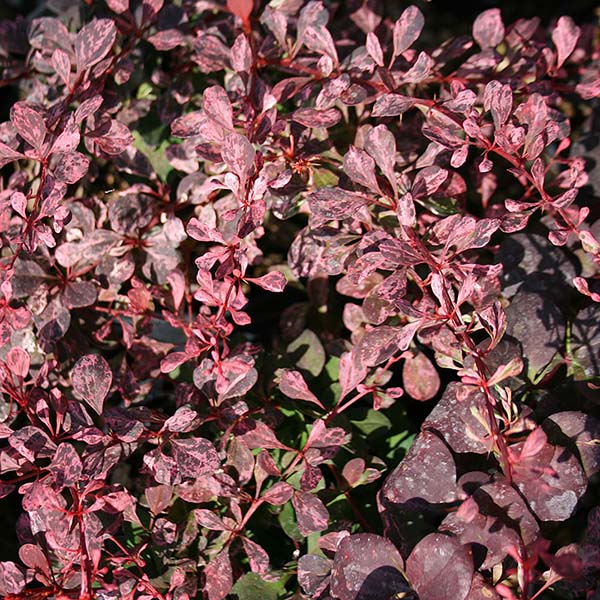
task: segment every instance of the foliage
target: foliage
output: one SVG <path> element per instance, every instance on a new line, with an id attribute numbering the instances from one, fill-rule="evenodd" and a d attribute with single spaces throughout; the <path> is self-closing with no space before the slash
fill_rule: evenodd
<path id="1" fill-rule="evenodd" d="M 388 15 L 377 2 L 219 1 L 108 0 L 79 4 L 52 16 L 56 1 L 32 17 L 0 22 L 0 85 L 10 101 L 0 128 L 0 235 L 0 505 L 17 526 L 0 552 L 0 594 L 7 598 L 208 600 L 300 597 L 344 600 L 418 597 L 422 600 L 598 598 L 600 511 L 592 506 L 600 468 L 598 396 L 600 221 L 587 145 L 600 92 L 599 28 L 562 16 L 550 24 L 535 18 L 505 24 L 498 8 L 477 16 L 470 32 L 430 46 L 424 14 L 416 5 Z"/>

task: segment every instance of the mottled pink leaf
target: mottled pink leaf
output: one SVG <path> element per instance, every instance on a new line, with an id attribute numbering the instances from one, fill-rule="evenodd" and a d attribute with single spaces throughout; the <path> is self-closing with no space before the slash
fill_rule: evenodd
<path id="1" fill-rule="evenodd" d="M 552 31 L 552 39 L 557 49 L 557 60 L 556 69 L 560 68 L 565 61 L 571 54 L 575 48 L 581 32 L 580 28 L 575 24 L 571 17 L 565 16 L 561 16 L 558 20 L 556 28 Z"/>
<path id="2" fill-rule="evenodd" d="M 493 48 L 500 44 L 504 38 L 505 30 L 501 15 L 500 9 L 496 8 L 492 8 L 481 13 L 475 20 L 473 26 L 473 37 L 482 49 Z"/>
<path id="3" fill-rule="evenodd" d="M 10 119 L 18 134 L 33 147 L 39 151 L 44 141 L 46 134 L 46 127 L 43 116 L 24 102 L 17 102 L 11 106 L 10 115 Z"/>
<path id="4" fill-rule="evenodd" d="M 264 574 L 267 572 L 269 565 L 269 557 L 266 551 L 260 545 L 244 536 L 242 538 L 242 544 L 247 555 L 252 572 L 260 574 Z"/>
<path id="5" fill-rule="evenodd" d="M 383 52 L 379 40 L 374 32 L 369 32 L 367 35 L 366 45 L 367 51 L 376 63 L 378 65 L 382 67 L 384 65 L 384 61 Z"/>
<path id="6" fill-rule="evenodd" d="M 415 102 L 414 98 L 393 93 L 391 94 L 385 94 L 379 97 L 373 107 L 372 116 L 377 117 L 389 117 L 398 116 L 402 114 L 413 106 Z"/>
<path id="7" fill-rule="evenodd" d="M 375 162 L 372 157 L 363 150 L 351 145 L 344 157 L 343 167 L 344 171 L 354 182 L 359 184 L 374 192 L 380 193 L 380 191 L 375 172 Z"/>
<path id="8" fill-rule="evenodd" d="M 185 37 L 182 32 L 177 29 L 166 29 L 158 32 L 147 39 L 158 51 L 169 51 L 185 43 Z"/>
<path id="9" fill-rule="evenodd" d="M 19 159 L 24 158 L 24 155 L 1 142 L 0 143 L 0 168 L 4 167 L 7 164 L 14 161 Z"/>
<path id="10" fill-rule="evenodd" d="M 405 360 L 402 371 L 403 385 L 404 389 L 410 396 L 416 400 L 424 401 L 429 400 L 436 395 L 440 387 L 440 378 L 436 368 L 425 354 L 421 352 L 409 355 Z"/>
<path id="11" fill-rule="evenodd" d="M 338 123 L 341 118 L 341 114 L 337 109 L 333 108 L 323 110 L 319 110 L 311 108 L 300 108 L 293 113 L 291 118 L 302 125 L 313 128 L 327 128 L 332 127 Z"/>
<path id="12" fill-rule="evenodd" d="M 287 284 L 287 280 L 284 274 L 279 271 L 272 271 L 264 275 L 256 278 L 246 278 L 246 281 L 251 282 L 266 290 L 273 292 L 282 292 Z"/>
<path id="13" fill-rule="evenodd" d="M 307 401 L 318 405 L 320 408 L 325 409 L 323 405 L 313 393 L 309 389 L 301 373 L 298 371 L 283 369 L 281 375 L 279 386 L 281 391 L 290 398 Z"/>
<path id="14" fill-rule="evenodd" d="M 58 180 L 62 181 L 68 184 L 74 184 L 85 176 L 88 170 L 90 162 L 89 159 L 79 152 L 75 151 L 57 155 L 57 165 L 54 169 L 54 174 Z"/>
<path id="15" fill-rule="evenodd" d="M 396 184 L 396 178 L 394 173 L 396 158 L 396 144 L 394 136 L 385 125 L 378 125 L 369 131 L 366 138 L 365 145 L 365 149 L 371 156 L 389 181 L 395 195 L 397 191 Z"/>
<path id="16" fill-rule="evenodd" d="M 315 495 L 309 492 L 298 491 L 292 496 L 292 503 L 296 511 L 298 527 L 303 536 L 307 536 L 311 533 L 326 529 L 329 521 L 329 514 L 323 502 Z"/>
<path id="17" fill-rule="evenodd" d="M 420 9 L 415 6 L 411 6 L 404 10 L 400 18 L 394 25 L 393 40 L 394 57 L 398 56 L 407 50 L 419 37 L 424 25 L 424 18 Z"/>
<path id="18" fill-rule="evenodd" d="M 52 64 L 56 72 L 66 85 L 69 86 L 70 81 L 71 61 L 68 53 L 60 48 L 56 48 L 53 53 L 51 58 Z"/>
<path id="19" fill-rule="evenodd" d="M 5 359 L 8 369 L 19 378 L 24 379 L 27 375 L 29 371 L 30 361 L 30 357 L 26 351 L 18 347 L 14 347 L 9 350 Z"/>
<path id="20" fill-rule="evenodd" d="M 183 439 L 171 440 L 171 445 L 173 457 L 176 460 L 179 474 L 183 478 L 190 478 L 195 479 L 201 475 L 212 472 L 219 468 L 221 463 L 217 452 L 213 444 L 209 441 L 203 438 L 185 438 Z"/>
<path id="21" fill-rule="evenodd" d="M 25 577 L 22 571 L 14 562 L 8 561 L 2 561 L 0 564 L 0 593 L 6 596 L 10 594 L 19 595 L 24 588 L 26 583 Z"/>
<path id="22" fill-rule="evenodd" d="M 204 92 L 202 106 L 205 113 L 220 126 L 229 131 L 233 131 L 233 110 L 226 91 L 220 86 L 213 86 L 207 88 Z"/>
<path id="23" fill-rule="evenodd" d="M 245 136 L 237 133 L 232 133 L 226 137 L 221 150 L 223 159 L 231 171 L 237 175 L 243 188 L 249 176 L 253 173 L 254 167 L 254 160 L 256 153 L 253 146 Z"/>
<path id="24" fill-rule="evenodd" d="M 281 481 L 273 485 L 273 486 L 263 493 L 262 498 L 271 505 L 280 505 L 284 504 L 290 500 L 294 493 L 294 488 L 290 485 Z"/>
<path id="25" fill-rule="evenodd" d="M 204 589 L 206 591 L 208 600 L 223 600 L 229 593 L 233 584 L 233 576 L 231 563 L 228 551 L 228 547 L 219 553 L 216 557 L 212 559 L 204 569 L 203 573 L 205 578 Z"/>
<path id="26" fill-rule="evenodd" d="M 80 30 L 75 39 L 75 50 L 77 69 L 80 72 L 96 64 L 106 56 L 111 49 L 116 37 L 117 30 L 114 22 L 110 19 L 95 19 Z"/>
<path id="27" fill-rule="evenodd" d="M 99 414 L 102 414 L 103 403 L 110 389 L 112 382 L 112 373 L 108 364 L 104 358 L 98 355 L 92 354 L 88 354 L 78 360 L 74 367 L 71 375 L 72 379 L 73 390 L 77 397 L 84 401 Z"/>
<path id="28" fill-rule="evenodd" d="M 54 474 L 56 485 L 58 489 L 65 487 L 72 486 L 78 483 L 83 469 L 83 465 L 79 456 L 72 444 L 66 442 L 59 444 L 52 462 L 47 469 Z"/>

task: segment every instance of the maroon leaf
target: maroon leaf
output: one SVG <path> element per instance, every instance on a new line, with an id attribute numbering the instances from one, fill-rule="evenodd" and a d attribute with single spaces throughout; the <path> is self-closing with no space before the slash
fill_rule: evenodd
<path id="1" fill-rule="evenodd" d="M 399 552 L 392 542 L 378 535 L 367 533 L 362 533 L 348 536 L 341 540 L 337 548 L 332 568 L 330 588 L 332 595 L 340 600 L 374 600 L 393 597 L 397 594 L 406 594 L 411 591 L 401 572 L 405 566 Z"/>
<path id="2" fill-rule="evenodd" d="M 406 358 L 402 369 L 403 386 L 406 392 L 412 397 L 417 400 L 424 401 L 429 400 L 436 395 L 440 387 L 440 377 L 435 367 L 429 359 L 424 353 L 419 352 Z"/>
<path id="3" fill-rule="evenodd" d="M 467 600 L 473 575 L 473 560 L 469 549 L 454 538 L 436 533 L 432 533 L 421 540 L 408 557 L 406 565 L 406 573 L 410 582 L 419 595 L 420 600 Z"/>
<path id="4" fill-rule="evenodd" d="M 393 40 L 394 58 L 406 51 L 419 37 L 424 25 L 424 18 L 422 12 L 415 6 L 411 6 L 404 10 L 400 18 L 394 25 Z"/>
<path id="5" fill-rule="evenodd" d="M 298 526 L 302 535 L 307 536 L 311 533 L 318 531 L 322 531 L 327 528 L 329 520 L 329 514 L 322 501 L 315 495 L 309 492 L 298 491 L 293 494 L 292 503 L 296 511 Z"/>
<path id="6" fill-rule="evenodd" d="M 72 282 L 68 283 L 64 290 L 63 297 L 66 305 L 70 308 L 78 308 L 90 306 L 96 301 L 98 295 L 97 292 L 96 287 L 91 281 L 83 281 L 79 282 Z"/>
<path id="7" fill-rule="evenodd" d="M 481 13 L 476 19 L 473 25 L 473 36 L 482 49 L 493 48 L 500 44 L 504 38 L 505 30 L 501 15 L 500 9 L 496 8 L 492 8 Z"/>
<path id="8" fill-rule="evenodd" d="M 317 597 L 326 587 L 330 579 L 329 575 L 331 570 L 332 561 L 325 557 L 313 554 L 307 554 L 300 557 L 298 564 L 298 581 L 305 593 L 312 597 Z"/>
<path id="9" fill-rule="evenodd" d="M 557 49 L 557 58 L 556 69 L 560 68 L 564 62 L 571 54 L 575 48 L 581 32 L 580 28 L 575 24 L 571 17 L 565 16 L 561 16 L 558 20 L 556 28 L 552 31 L 552 39 Z"/>
<path id="10" fill-rule="evenodd" d="M 103 403 L 110 389 L 112 382 L 112 373 L 110 367 L 103 357 L 93 354 L 88 354 L 78 360 L 73 369 L 71 377 L 75 395 L 84 401 L 99 414 L 102 414 Z"/>
<path id="11" fill-rule="evenodd" d="M 75 50 L 77 69 L 80 72 L 96 64 L 106 56 L 111 49 L 115 41 L 117 32 L 115 24 L 111 19 L 95 19 L 81 29 L 75 39 Z"/>

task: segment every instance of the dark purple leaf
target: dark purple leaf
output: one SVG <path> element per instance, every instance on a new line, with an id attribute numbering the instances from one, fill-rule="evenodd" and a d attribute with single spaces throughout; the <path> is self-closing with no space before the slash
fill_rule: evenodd
<path id="1" fill-rule="evenodd" d="M 78 360 L 74 367 L 71 375 L 72 379 L 73 389 L 76 395 L 94 409 L 96 413 L 101 414 L 103 407 L 103 403 L 110 389 L 112 382 L 112 373 L 110 367 L 103 357 L 93 354 L 88 354 Z"/>
<path id="2" fill-rule="evenodd" d="M 307 554 L 300 557 L 298 564 L 298 581 L 304 592 L 310 596 L 317 597 L 326 587 L 330 579 L 329 575 L 331 570 L 332 562 L 330 559 L 314 554 Z"/>
<path id="3" fill-rule="evenodd" d="M 473 575 L 473 560 L 469 548 L 453 538 L 442 534 L 434 533 L 423 538 L 408 557 L 406 565 L 406 574 L 412 586 L 418 593 L 420 600 L 467 600 Z"/>
<path id="4" fill-rule="evenodd" d="M 401 555 L 392 542 L 378 535 L 367 533 L 346 536 L 339 544 L 335 555 L 332 569 L 330 587 L 332 595 L 340 600 L 378 600 L 382 598 L 394 597 L 395 594 L 408 593 L 410 590 L 402 574 L 404 564 Z"/>

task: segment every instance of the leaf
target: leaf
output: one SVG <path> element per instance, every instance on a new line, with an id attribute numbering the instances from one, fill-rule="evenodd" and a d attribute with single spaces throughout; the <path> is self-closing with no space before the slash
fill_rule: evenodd
<path id="1" fill-rule="evenodd" d="M 475 453 L 484 454 L 488 452 L 488 447 L 485 442 L 488 432 L 481 419 L 487 422 L 486 400 L 483 394 L 475 389 L 470 393 L 464 394 L 469 388 L 452 381 L 446 388 L 441 398 L 427 418 L 423 425 L 424 428 L 429 428 L 442 435 L 444 439 L 456 453 Z"/>
<path id="2" fill-rule="evenodd" d="M 598 320 L 598 309 L 595 305 L 591 305 L 579 311 L 572 325 L 571 340 L 571 353 L 575 378 L 579 380 L 585 380 L 594 378 L 600 376 L 600 324 Z"/>
<path id="3" fill-rule="evenodd" d="M 19 596 L 21 591 L 25 588 L 26 582 L 25 576 L 19 567 L 13 561 L 0 561 L 0 593 L 6 596 L 12 595 Z"/>
<path id="4" fill-rule="evenodd" d="M 473 26 L 473 37 L 482 49 L 493 48 L 499 45 L 504 38 L 505 30 L 501 15 L 500 9 L 496 8 L 492 8 L 481 13 L 475 20 Z"/>
<path id="5" fill-rule="evenodd" d="M 147 38 L 147 41 L 153 45 L 158 51 L 168 51 L 184 44 L 185 42 L 185 37 L 181 31 L 172 28 L 170 29 L 162 30 Z"/>
<path id="6" fill-rule="evenodd" d="M 412 107 L 415 103 L 415 99 L 411 97 L 401 95 L 399 94 L 392 93 L 388 94 L 385 94 L 379 97 L 373 106 L 372 115 L 374 117 L 392 117 L 401 115 Z"/>
<path id="7" fill-rule="evenodd" d="M 202 106 L 204 111 L 212 120 L 225 129 L 229 131 L 233 131 L 233 110 L 226 91 L 220 86 L 214 86 L 204 89 Z"/>
<path id="8" fill-rule="evenodd" d="M 311 210 L 311 219 L 313 223 L 313 228 L 331 220 L 340 220 L 355 217 L 357 212 L 366 204 L 365 198 L 357 194 L 339 188 L 329 187 L 324 187 L 309 195 L 308 200 Z"/>
<path id="9" fill-rule="evenodd" d="M 294 493 L 294 488 L 290 485 L 281 481 L 275 484 L 263 493 L 262 498 L 271 505 L 282 505 L 288 502 L 292 497 Z"/>
<path id="10" fill-rule="evenodd" d="M 114 21 L 110 19 L 94 19 L 80 30 L 75 39 L 75 50 L 77 69 L 79 73 L 101 61 L 110 51 L 115 41 L 117 31 Z"/>
<path id="11" fill-rule="evenodd" d="M 4 167 L 7 164 L 14 161 L 19 159 L 24 158 L 24 155 L 17 151 L 12 149 L 4 143 L 0 142 L 0 168 Z"/>
<path id="12" fill-rule="evenodd" d="M 130 131 L 126 125 L 112 118 L 109 123 L 101 128 L 99 133 L 87 134 L 100 149 L 107 154 L 115 156 L 121 154 L 129 145 L 133 143 L 134 139 Z"/>
<path id="13" fill-rule="evenodd" d="M 21 348 L 15 347 L 9 350 L 5 359 L 6 365 L 10 371 L 20 379 L 25 379 L 29 372 L 30 362 L 30 358 L 27 352 Z"/>
<path id="14" fill-rule="evenodd" d="M 68 184 L 74 184 L 85 176 L 88 170 L 90 162 L 89 159 L 79 152 L 75 152 L 61 153 L 56 155 L 58 161 L 57 165 L 54 169 L 54 174 L 58 180 L 62 181 Z"/>
<path id="15" fill-rule="evenodd" d="M 569 438 L 565 444 L 572 450 L 578 453 L 583 467 L 588 478 L 600 471 L 600 420 L 594 416 L 575 411 L 564 411 L 552 415 L 545 420 L 543 424 L 544 429 L 553 441 L 561 443 L 564 437 Z"/>
<path id="16" fill-rule="evenodd" d="M 440 378 L 436 368 L 424 353 L 419 352 L 406 358 L 402 369 L 403 386 L 405 390 L 410 396 L 416 400 L 423 401 L 429 400 L 436 395 L 440 387 Z"/>
<path id="17" fill-rule="evenodd" d="M 587 480 L 583 471 L 576 457 L 566 448 L 545 444 L 535 455 L 521 459 L 513 466 L 513 476 L 514 482 L 527 501 L 533 512 L 543 521 L 563 521 L 569 518 L 574 512 L 580 498 L 586 490 Z M 517 455 L 522 451 L 524 443 L 511 445 L 510 450 Z"/>
<path id="18" fill-rule="evenodd" d="M 557 58 L 556 69 L 559 69 L 565 61 L 571 54 L 575 48 L 581 33 L 580 28 L 576 25 L 571 17 L 567 16 L 561 16 L 558 20 L 556 28 L 552 32 L 552 39 L 557 49 Z"/>
<path id="19" fill-rule="evenodd" d="M 380 494 L 392 504 L 420 503 L 424 502 L 434 504 L 452 502 L 456 497 L 456 468 L 452 455 L 440 437 L 428 431 L 423 431 L 417 438 L 404 459 L 400 464 L 387 478 Z"/>
<path id="20" fill-rule="evenodd" d="M 16 130 L 19 135 L 34 148 L 39 151 L 44 141 L 47 131 L 43 117 L 39 113 L 24 102 L 15 102 L 10 109 L 10 119 Z"/>
<path id="21" fill-rule="evenodd" d="M 102 414 L 103 403 L 110 389 L 112 382 L 112 373 L 108 364 L 104 358 L 98 355 L 92 354 L 88 354 L 78 360 L 74 367 L 71 375 L 74 394 L 87 403 L 98 414 Z"/>
<path id="22" fill-rule="evenodd" d="M 206 591 L 208 600 L 223 600 L 229 593 L 233 585 L 233 576 L 231 563 L 228 548 L 226 548 L 210 561 L 203 571 L 205 580 L 204 589 Z"/>
<path id="23" fill-rule="evenodd" d="M 269 563 L 269 557 L 266 551 L 260 545 L 244 536 L 242 538 L 242 545 L 248 557 L 251 570 L 255 573 L 263 575 L 268 571 Z"/>
<path id="24" fill-rule="evenodd" d="M 375 172 L 375 161 L 366 152 L 351 145 L 350 148 L 344 157 L 343 166 L 344 172 L 349 176 L 352 181 L 361 185 L 374 192 L 380 192 Z"/>
<path id="25" fill-rule="evenodd" d="M 220 468 L 221 464 L 218 454 L 213 444 L 209 441 L 203 438 L 185 438 L 183 439 L 171 439 L 171 445 L 173 457 L 176 460 L 179 474 L 183 478 L 188 478 L 195 479 L 204 474 L 212 472 Z"/>
<path id="26" fill-rule="evenodd" d="M 309 329 L 305 329 L 299 336 L 288 345 L 286 350 L 288 354 L 298 368 L 307 372 L 316 378 L 320 374 L 325 364 L 326 356 L 323 346 L 317 335 Z"/>
<path id="27" fill-rule="evenodd" d="M 319 110 L 311 108 L 299 108 L 291 116 L 292 120 L 306 127 L 315 128 L 330 128 L 337 124 L 341 118 L 341 114 L 337 109 L 333 108 L 323 110 Z"/>
<path id="28" fill-rule="evenodd" d="M 439 533 L 432 533 L 421 540 L 413 550 L 407 560 L 406 567 L 406 573 L 410 582 L 421 600 L 467 600 L 473 575 L 473 560 L 469 548 L 453 538 Z"/>
<path id="29" fill-rule="evenodd" d="M 394 57 L 398 56 L 407 50 L 419 37 L 424 25 L 424 17 L 420 9 L 415 6 L 411 6 L 404 10 L 398 21 L 395 21 L 393 33 L 393 51 Z"/>
<path id="30" fill-rule="evenodd" d="M 396 180 L 394 172 L 396 160 L 396 145 L 394 136 L 385 125 L 378 125 L 370 130 L 365 141 L 365 150 L 371 155 L 390 183 L 393 191 L 394 195 L 397 193 Z"/>
<path id="31" fill-rule="evenodd" d="M 337 548 L 332 566 L 330 587 L 332 595 L 340 600 L 379 600 L 383 598 L 391 598 L 398 594 L 406 594 L 411 592 L 401 572 L 404 567 L 402 556 L 392 542 L 378 535 L 367 533 L 362 533 L 348 536 L 342 539 Z"/>
<path id="32" fill-rule="evenodd" d="M 292 498 L 292 503 L 296 512 L 298 527 L 303 536 L 307 536 L 311 533 L 326 530 L 329 520 L 329 514 L 323 503 L 317 496 L 310 492 L 296 491 Z"/>
<path id="33" fill-rule="evenodd" d="M 230 170 L 238 176 L 241 186 L 244 187 L 248 178 L 254 172 L 254 159 L 256 153 L 252 145 L 245 136 L 237 133 L 232 133 L 226 137 L 222 147 L 222 156 Z"/>
<path id="34" fill-rule="evenodd" d="M 314 554 L 306 554 L 301 556 L 298 562 L 298 581 L 305 593 L 312 597 L 317 597 L 325 589 L 329 582 L 332 561 L 325 557 Z"/>
<path id="35" fill-rule="evenodd" d="M 229 11 L 238 17 L 244 22 L 247 22 L 252 11 L 253 7 L 253 0 L 227 0 L 227 7 Z"/>
<path id="36" fill-rule="evenodd" d="M 83 467 L 81 459 L 72 444 L 66 443 L 61 443 L 58 447 L 52 462 L 47 469 L 54 474 L 55 483 L 58 489 L 76 485 L 79 481 L 82 473 Z"/>
<path id="37" fill-rule="evenodd" d="M 279 387 L 282 393 L 290 398 L 298 400 L 303 400 L 315 404 L 324 410 L 325 408 L 318 398 L 310 391 L 302 375 L 299 371 L 294 371 L 287 369 L 283 369 L 280 374 L 280 378 Z"/>
<path id="38" fill-rule="evenodd" d="M 270 271 L 269 273 L 257 278 L 246 278 L 246 281 L 251 282 L 266 290 L 273 292 L 282 292 L 287 284 L 287 280 L 284 274 L 279 271 Z"/>

